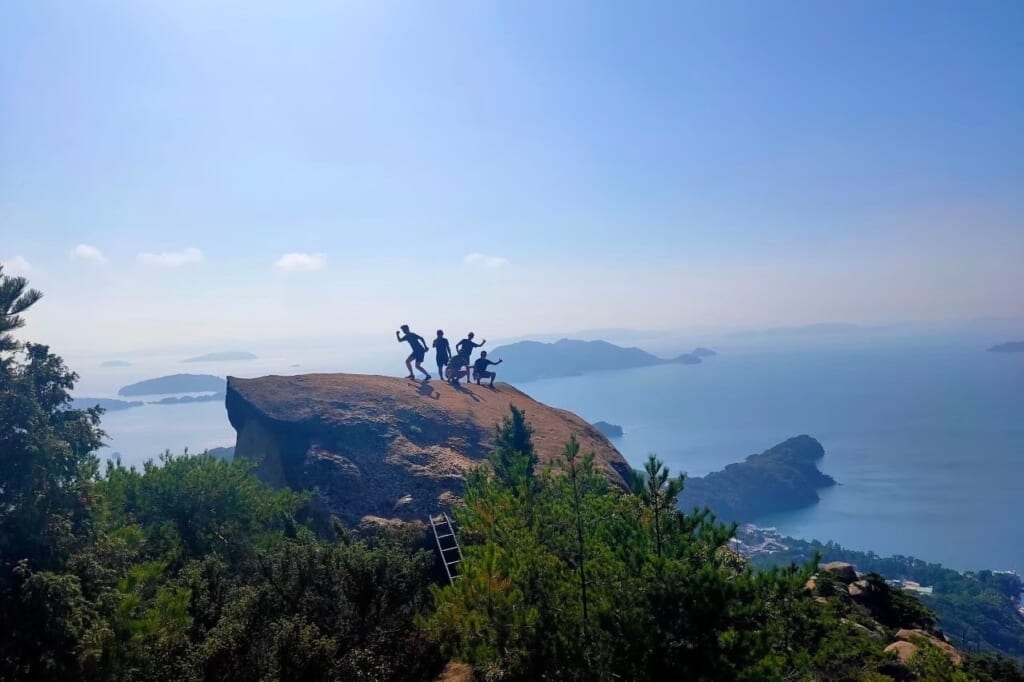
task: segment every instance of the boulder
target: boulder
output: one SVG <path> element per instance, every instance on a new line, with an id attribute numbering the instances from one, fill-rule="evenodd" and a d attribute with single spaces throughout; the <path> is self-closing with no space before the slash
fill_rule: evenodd
<path id="1" fill-rule="evenodd" d="M 534 432 L 533 440 L 541 468 L 560 456 L 569 437 L 576 435 L 583 452 L 594 452 L 596 467 L 614 484 L 626 489 L 633 473 L 628 463 L 602 434 L 574 414 L 542 404 L 507 384 L 497 383 L 494 390 L 474 385 L 454 387 L 442 381 L 424 382 L 377 376 L 338 374 L 313 374 L 242 379 L 229 377 L 226 398 L 228 417 L 237 434 L 235 457 L 256 461 L 259 476 L 270 484 L 301 490 L 316 490 L 320 500 L 333 513 L 355 526 L 364 517 L 421 520 L 454 504 L 461 496 L 465 473 L 487 461 L 496 425 L 508 414 L 510 404 L 524 411 Z"/>
<path id="2" fill-rule="evenodd" d="M 894 653 L 899 663 L 906 665 L 915 657 L 919 650 L 917 646 L 907 641 L 896 641 L 884 648 L 884 653 Z"/>
<path id="3" fill-rule="evenodd" d="M 949 658 L 952 663 L 959 666 L 963 664 L 965 655 L 944 639 L 939 637 L 932 633 L 919 629 L 900 629 L 896 634 L 896 638 L 905 642 L 918 642 L 925 641 L 938 648 Z"/>
<path id="4" fill-rule="evenodd" d="M 858 577 L 853 565 L 848 563 L 835 561 L 823 564 L 819 568 L 828 573 L 843 583 L 849 584 L 857 581 Z"/>

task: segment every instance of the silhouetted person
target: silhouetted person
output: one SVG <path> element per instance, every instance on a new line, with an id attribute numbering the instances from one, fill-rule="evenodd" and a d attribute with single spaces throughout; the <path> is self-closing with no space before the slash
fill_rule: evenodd
<path id="1" fill-rule="evenodd" d="M 468 366 L 474 349 L 481 347 L 487 342 L 485 338 L 479 345 L 473 341 L 474 333 L 470 332 L 467 337 L 459 342 L 456 346 L 457 353 L 465 358 Z"/>
<path id="2" fill-rule="evenodd" d="M 432 345 L 436 350 L 436 359 L 439 376 L 445 378 L 445 368 L 452 356 L 452 353 L 449 341 L 444 336 L 443 330 L 437 330 L 437 336 L 432 340 Z"/>
<path id="3" fill-rule="evenodd" d="M 449 360 L 445 370 L 445 376 L 450 383 L 457 386 L 460 378 L 465 377 L 469 380 L 469 366 L 468 362 L 464 356 L 457 354 Z"/>
<path id="4" fill-rule="evenodd" d="M 424 379 L 428 380 L 432 377 L 427 371 L 423 369 L 421 364 L 424 358 L 428 348 L 423 338 L 415 333 L 411 332 L 408 325 L 401 325 L 401 332 L 396 331 L 396 337 L 399 342 L 409 342 L 412 352 L 406 360 L 406 365 L 409 372 L 408 378 L 415 379 L 415 375 L 412 366 L 413 360 L 417 369 L 424 374 Z"/>
<path id="5" fill-rule="evenodd" d="M 496 376 L 496 372 L 490 371 L 487 368 L 492 365 L 498 365 L 502 363 L 502 358 L 495 362 L 488 360 L 486 351 L 482 351 L 480 357 L 473 365 L 474 375 L 477 385 L 480 385 L 480 379 L 490 379 L 489 387 L 493 389 Z"/>

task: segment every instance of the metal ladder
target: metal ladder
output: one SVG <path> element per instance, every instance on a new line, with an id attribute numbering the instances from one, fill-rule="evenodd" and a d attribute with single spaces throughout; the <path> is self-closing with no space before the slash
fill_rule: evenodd
<path id="1" fill-rule="evenodd" d="M 461 548 L 458 541 L 452 521 L 446 512 L 442 512 L 439 516 L 430 515 L 430 521 L 433 532 L 446 574 L 452 584 L 461 576 L 456 571 L 457 564 L 463 560 Z"/>

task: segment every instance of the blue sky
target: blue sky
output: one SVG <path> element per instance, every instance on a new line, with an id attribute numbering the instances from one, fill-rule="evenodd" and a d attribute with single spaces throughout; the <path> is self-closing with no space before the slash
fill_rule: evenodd
<path id="1" fill-rule="evenodd" d="M 1017 2 L 445 2 L 40 2 L 0 6 L 0 260 L 44 290 L 47 298 L 32 315 L 31 335 L 72 351 L 385 332 L 405 321 L 420 329 L 472 327 L 494 336 L 591 327 L 750 327 L 844 320 L 858 322 L 1024 315 L 1024 4 Z"/>

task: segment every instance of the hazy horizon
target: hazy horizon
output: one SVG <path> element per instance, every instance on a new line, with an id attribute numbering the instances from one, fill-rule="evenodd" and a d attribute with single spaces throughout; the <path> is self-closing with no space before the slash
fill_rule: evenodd
<path id="1" fill-rule="evenodd" d="M 379 334 L 383 343 L 402 322 L 423 331 L 473 329 L 490 339 L 524 337 L 545 329 L 735 330 L 836 322 L 879 324 L 1024 317 L 1024 96 L 1017 65 L 1024 62 L 1024 5 L 1017 3 L 768 3 L 514 4 L 457 2 L 448 5 L 304 3 L 300 8 L 241 2 L 64 3 L 9 3 L 0 14 L 0 263 L 45 293 L 23 336 L 78 356 L 168 347 L 209 348 Z"/>

